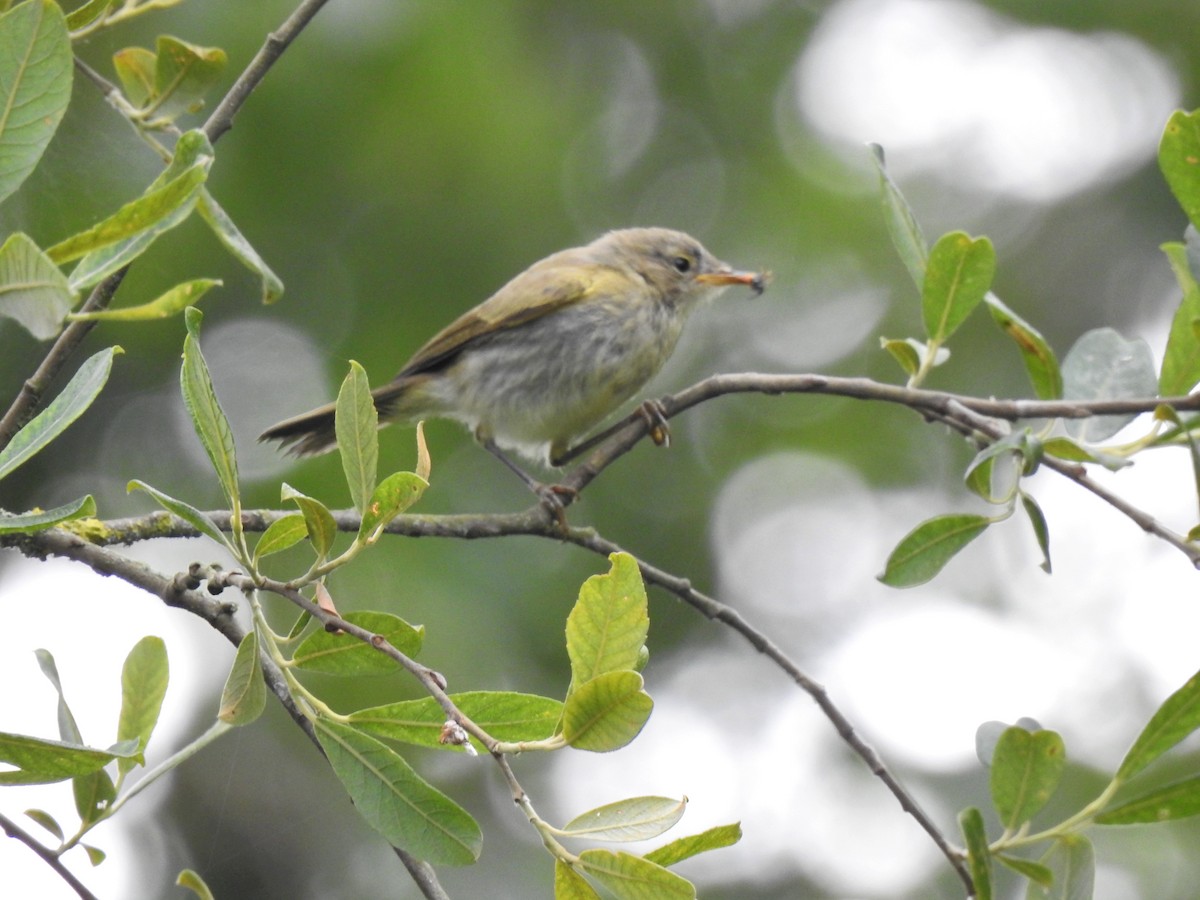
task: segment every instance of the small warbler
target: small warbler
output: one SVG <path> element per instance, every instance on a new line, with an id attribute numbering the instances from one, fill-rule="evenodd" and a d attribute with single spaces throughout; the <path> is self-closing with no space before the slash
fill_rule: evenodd
<path id="1" fill-rule="evenodd" d="M 559 465 L 576 455 L 572 444 L 609 415 L 657 373 L 674 350 L 686 318 L 699 301 L 714 297 L 730 285 L 746 285 L 761 294 L 768 274 L 737 271 L 718 260 L 687 234 L 662 228 L 633 228 L 611 231 L 586 246 L 559 251 L 530 266 L 478 306 L 459 317 L 419 349 L 392 381 L 371 392 L 382 424 L 441 417 L 458 421 L 472 429 L 477 440 L 544 497 L 543 488 L 502 453 L 511 449 L 533 460 Z M 259 440 L 276 440 L 300 457 L 325 452 L 336 446 L 333 404 L 275 424 Z"/>

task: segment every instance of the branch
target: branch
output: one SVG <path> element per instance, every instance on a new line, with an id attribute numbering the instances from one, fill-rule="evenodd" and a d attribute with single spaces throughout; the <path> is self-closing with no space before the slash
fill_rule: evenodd
<path id="1" fill-rule="evenodd" d="M 82 900 L 99 900 L 85 885 L 83 885 L 61 861 L 58 856 L 35 839 L 6 816 L 0 813 L 0 827 L 9 837 L 14 838 L 27 846 L 49 866 L 75 891 Z"/>

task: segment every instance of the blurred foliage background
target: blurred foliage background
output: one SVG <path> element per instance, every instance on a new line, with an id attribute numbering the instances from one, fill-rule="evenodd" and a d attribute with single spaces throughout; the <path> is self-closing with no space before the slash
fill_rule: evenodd
<path id="1" fill-rule="evenodd" d="M 648 393 L 669 392 L 715 371 L 818 371 L 902 381 L 876 339 L 919 334 L 917 297 L 887 238 L 865 142 L 879 142 L 931 239 L 950 227 L 991 235 L 999 252 L 998 294 L 1063 352 L 1080 333 L 1103 324 L 1148 337 L 1157 354 L 1177 295 L 1158 244 L 1179 238 L 1185 221 L 1158 174 L 1153 153 L 1170 109 L 1198 105 L 1200 5 L 1181 1 L 675 0 L 428 2 L 332 2 L 268 76 L 219 145 L 209 187 L 288 286 L 277 306 L 258 306 L 258 287 L 195 221 L 160 241 L 120 288 L 117 305 L 141 303 L 185 277 L 220 276 L 226 287 L 206 297 L 205 352 L 238 438 L 249 504 L 276 508 L 281 478 L 337 507 L 348 505 L 336 456 L 295 465 L 253 442 L 264 426 L 333 397 L 350 357 L 383 382 L 428 336 L 536 259 L 614 227 L 657 224 L 691 231 L 723 260 L 776 273 L 762 299 L 734 291 L 693 319 L 683 345 Z M 1113 764 L 1155 704 L 1197 667 L 1194 655 L 1167 653 L 1168 673 L 1124 656 L 1114 619 L 1084 665 L 1062 648 L 1061 664 L 973 621 L 958 632 L 964 610 L 984 611 L 1047 639 L 1113 611 L 1099 596 L 1116 578 L 1082 561 L 1046 580 L 1025 534 L 997 539 L 928 590 L 885 593 L 874 581 L 889 548 L 918 519 L 966 501 L 956 485 L 970 451 L 905 412 L 821 397 L 726 397 L 678 419 L 669 452 L 642 445 L 591 487 L 569 516 L 743 610 L 831 687 L 950 833 L 955 809 L 987 796 L 968 728 L 936 736 L 941 756 L 892 746 L 893 729 L 919 731 L 941 716 L 1013 719 L 1073 707 L 1093 714 L 1066 737 L 1100 745 L 1073 773 L 1076 803 L 1099 783 L 1087 764 Z M 742 818 L 747 838 L 689 870 L 706 898 L 957 897 L 959 888 L 928 842 L 773 668 L 672 599 L 653 591 L 649 690 L 660 706 L 644 739 L 611 759 L 516 760 L 541 812 L 552 819 L 641 790 L 693 797 L 682 830 Z M 385 847 L 361 825 L 313 750 L 280 714 L 185 765 L 124 854 L 138 896 L 177 896 L 169 881 L 183 865 L 199 869 L 220 897 L 417 897 Z M 387 542 L 334 583 L 342 609 L 385 608 L 429 628 L 424 659 L 460 690 L 493 687 L 561 695 L 567 679 L 562 623 L 580 582 L 605 562 L 546 540 Z M 96 328 L 90 345 L 126 348 L 100 401 L 57 445 L 4 485 L 3 507 L 50 506 L 93 491 L 106 517 L 147 512 L 146 498 L 123 490 L 135 476 L 206 509 L 221 499 L 177 400 L 182 321 Z M 84 78 L 77 77 L 73 105 L 41 167 L 0 212 L 0 233 L 23 228 L 44 246 L 94 221 L 143 188 L 160 164 Z M 484 820 L 485 856 L 476 868 L 444 873 L 452 896 L 549 896 L 550 871 L 491 767 L 417 755 L 413 763 Z M 110 78 L 112 52 L 166 33 L 229 52 L 230 81 L 294 4 L 190 1 L 76 48 Z M 1101 897 L 1194 897 L 1195 831 L 1185 825 L 1101 843 Z M 435 469 L 421 512 L 474 512 L 524 508 L 525 490 L 452 423 L 427 428 Z M 983 316 L 964 327 L 930 386 L 1002 396 L 1029 395 L 1017 354 Z M 903 696 L 915 720 L 881 723 L 855 692 L 892 679 L 926 653 L 930 681 Z M 7 322 L 1 323 L 0 392 L 11 397 L 45 349 Z M 1142 539 L 1113 513 L 1089 534 L 1090 507 L 1058 540 L 1123 546 Z M 329 687 L 347 710 L 413 694 L 399 678 Z M 1011 670 L 1029 666 L 1032 686 L 990 713 L 956 701 L 947 680 L 978 697 L 1012 688 Z M 413 466 L 412 429 L 390 428 L 383 436 L 383 466 Z M 200 694 L 220 684 L 233 650 L 201 636 L 211 668 L 196 675 Z M 1005 649 L 1003 671 L 937 656 L 952 647 Z M 210 550 L 196 542 L 138 552 L 164 569 Z M 891 629 L 887 617 L 918 608 L 930 615 Z"/>

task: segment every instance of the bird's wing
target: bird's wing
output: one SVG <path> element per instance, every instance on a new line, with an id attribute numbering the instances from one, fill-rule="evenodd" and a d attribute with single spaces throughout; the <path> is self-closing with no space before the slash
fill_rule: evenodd
<path id="1" fill-rule="evenodd" d="M 521 325 L 573 304 L 603 289 L 605 282 L 617 274 L 610 269 L 597 267 L 575 250 L 568 250 L 553 255 L 535 264 L 510 281 L 483 303 L 459 317 L 421 347 L 396 376 L 400 378 L 437 368 L 482 336 Z"/>

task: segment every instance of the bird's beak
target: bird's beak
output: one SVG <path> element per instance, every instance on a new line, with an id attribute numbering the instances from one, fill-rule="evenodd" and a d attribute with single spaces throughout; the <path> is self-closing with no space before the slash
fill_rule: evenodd
<path id="1" fill-rule="evenodd" d="M 735 271 L 728 267 L 724 267 L 715 272 L 703 273 L 696 276 L 696 280 L 702 283 L 715 286 L 742 285 L 748 286 L 757 294 L 761 294 L 771 279 L 771 273 L 766 271 L 757 273 L 753 272 Z"/>

